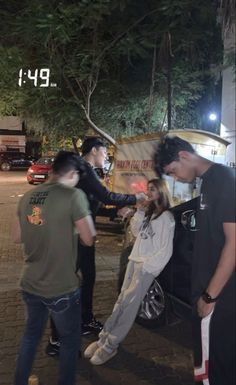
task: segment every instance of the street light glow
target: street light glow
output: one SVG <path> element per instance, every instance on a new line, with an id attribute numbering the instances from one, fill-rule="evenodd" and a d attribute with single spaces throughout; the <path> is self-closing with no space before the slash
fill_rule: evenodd
<path id="1" fill-rule="evenodd" d="M 217 117 L 218 116 L 214 113 L 210 113 L 209 115 L 209 119 L 212 121 L 216 121 Z"/>

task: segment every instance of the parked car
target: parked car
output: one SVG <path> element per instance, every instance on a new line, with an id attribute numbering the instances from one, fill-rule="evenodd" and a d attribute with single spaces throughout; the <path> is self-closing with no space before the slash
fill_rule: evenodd
<path id="1" fill-rule="evenodd" d="M 46 181 L 48 177 L 51 170 L 53 161 L 54 161 L 54 157 L 42 157 L 30 166 L 27 172 L 27 180 L 29 184 L 40 183 L 42 183 Z"/>
<path id="2" fill-rule="evenodd" d="M 191 267 L 193 250 L 194 236 L 196 229 L 196 223 L 195 216 L 198 198 L 196 198 L 172 208 L 171 210 L 175 218 L 176 223 L 172 257 L 160 275 L 154 279 L 141 305 L 137 316 L 136 321 L 146 327 L 156 327 L 166 323 L 170 311 L 179 316 L 190 317 L 191 313 Z M 125 238 L 123 250 L 120 259 L 120 267 L 118 285 L 119 292 L 121 288 L 128 260 L 134 241 L 128 223 L 125 234 Z"/>
<path id="3" fill-rule="evenodd" d="M 1 151 L 0 154 L 0 169 L 3 171 L 9 171 L 15 169 L 26 169 L 30 167 L 33 162 L 34 159 L 31 157 L 26 155 L 25 153 L 16 151 Z"/>

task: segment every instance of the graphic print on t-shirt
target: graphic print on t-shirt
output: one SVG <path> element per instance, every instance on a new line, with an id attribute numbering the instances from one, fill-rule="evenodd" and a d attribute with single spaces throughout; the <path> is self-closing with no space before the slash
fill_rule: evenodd
<path id="1" fill-rule="evenodd" d="M 209 207 L 208 206 L 205 195 L 202 193 L 200 195 L 200 210 L 205 210 Z"/>
<path id="2" fill-rule="evenodd" d="M 44 224 L 44 220 L 41 218 L 42 210 L 40 207 L 35 206 L 34 205 L 32 209 L 32 213 L 31 215 L 27 215 L 28 221 L 30 224 L 37 225 L 42 225 Z"/>
<path id="3" fill-rule="evenodd" d="M 33 192 L 32 196 L 30 198 L 29 204 L 42 205 L 44 204 L 47 197 L 48 197 L 49 193 L 48 191 L 35 191 L 37 192 Z"/>
<path id="4" fill-rule="evenodd" d="M 149 219 L 147 217 L 143 222 L 143 223 L 140 230 L 140 237 L 143 239 L 153 238 L 153 237 L 155 234 L 153 230 Z"/>

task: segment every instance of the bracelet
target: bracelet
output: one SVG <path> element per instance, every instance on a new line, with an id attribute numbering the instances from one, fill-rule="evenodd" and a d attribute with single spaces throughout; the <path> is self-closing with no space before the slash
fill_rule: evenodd
<path id="1" fill-rule="evenodd" d="M 218 298 L 219 297 L 212 298 L 210 294 L 206 291 L 204 291 L 201 296 L 205 303 L 206 302 L 207 304 L 216 302 Z"/>

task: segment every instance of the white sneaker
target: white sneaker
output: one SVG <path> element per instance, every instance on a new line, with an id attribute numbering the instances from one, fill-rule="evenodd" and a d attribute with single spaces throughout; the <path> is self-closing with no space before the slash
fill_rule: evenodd
<path id="1" fill-rule="evenodd" d="M 87 358 L 91 358 L 99 347 L 97 343 L 97 341 L 96 341 L 92 343 L 86 348 L 86 350 L 84 352 L 84 357 Z"/>
<path id="2" fill-rule="evenodd" d="M 90 360 L 90 362 L 94 365 L 101 365 L 108 361 L 109 360 L 116 355 L 118 350 L 116 349 L 111 352 L 112 353 L 107 352 L 104 348 L 101 347 L 97 349 L 94 354 Z"/>
<path id="3" fill-rule="evenodd" d="M 31 375 L 28 380 L 28 385 L 39 385 L 39 378 L 35 375 Z"/>

